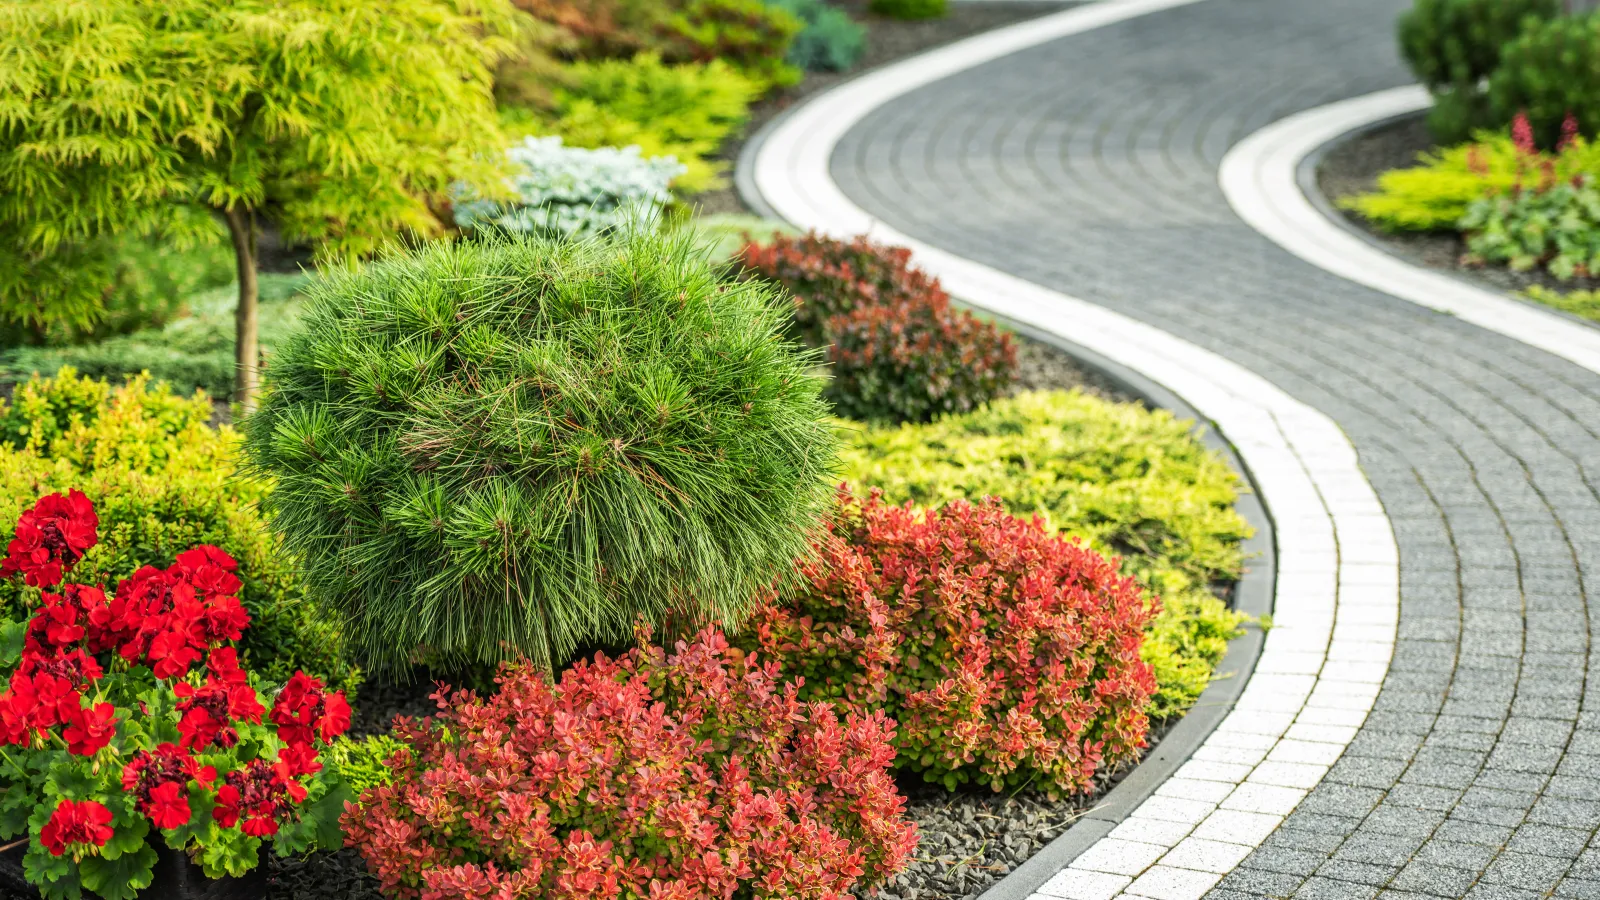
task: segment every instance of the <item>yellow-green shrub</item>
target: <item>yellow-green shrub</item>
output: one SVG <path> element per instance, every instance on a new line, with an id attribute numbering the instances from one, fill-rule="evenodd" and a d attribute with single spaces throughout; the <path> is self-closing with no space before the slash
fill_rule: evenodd
<path id="1" fill-rule="evenodd" d="M 881 488 L 889 500 L 933 507 L 957 498 L 998 497 L 1012 514 L 1041 516 L 1055 529 L 1087 539 L 1093 547 L 1122 556 L 1122 567 L 1162 598 L 1164 605 L 1147 638 L 1143 655 L 1155 667 L 1159 686 L 1151 708 L 1152 715 L 1170 715 L 1195 701 L 1243 620 L 1212 594 L 1211 584 L 1236 580 L 1242 568 L 1241 541 L 1251 530 L 1233 507 L 1240 486 L 1234 472 L 1191 433 L 1189 423 L 1133 404 L 1110 403 L 1076 392 L 1043 392 L 994 401 L 985 409 L 924 424 L 856 430 L 842 455 L 843 477 L 855 485 Z"/>
<path id="2" fill-rule="evenodd" d="M 269 679 L 282 681 L 300 667 L 348 690 L 359 684 L 359 673 L 343 659 L 343 639 L 337 627 L 301 594 L 296 570 L 267 528 L 257 504 L 265 490 L 264 482 L 234 476 L 238 440 L 231 427 L 209 427 L 212 405 L 204 393 L 182 398 L 142 375 L 116 387 L 80 377 L 65 367 L 52 379 L 35 379 L 19 385 L 11 404 L 0 402 L 0 523 L 10 524 L 41 495 L 77 488 L 93 499 L 100 522 L 100 540 L 77 567 L 78 577 L 115 582 L 144 565 L 169 566 L 178 552 L 199 544 L 216 544 L 238 560 L 243 602 L 252 615 L 252 625 L 241 647 L 250 667 Z M 15 614 L 24 597 L 19 581 L 0 581 L 0 608 Z"/>
<path id="3" fill-rule="evenodd" d="M 1563 182 L 1579 174 L 1600 172 L 1600 146 L 1581 139 L 1559 154 L 1521 154 L 1508 135 L 1481 132 L 1475 142 L 1419 155 L 1417 167 L 1389 171 L 1380 176 L 1376 192 L 1339 200 L 1339 206 L 1355 211 L 1379 227 L 1395 231 L 1453 231 L 1472 203 L 1481 198 L 1510 191 L 1519 185 L 1531 187 L 1548 178 Z"/>
<path id="4" fill-rule="evenodd" d="M 1600 323 L 1600 291 L 1580 290 L 1563 293 L 1535 285 L 1524 292 L 1524 296 L 1531 300 Z"/>

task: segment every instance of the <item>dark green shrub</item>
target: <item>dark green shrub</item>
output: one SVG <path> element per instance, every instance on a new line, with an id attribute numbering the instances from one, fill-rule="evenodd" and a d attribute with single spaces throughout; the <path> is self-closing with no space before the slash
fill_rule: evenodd
<path id="1" fill-rule="evenodd" d="M 1583 16 L 1559 19 L 1533 26 L 1503 49 L 1501 63 L 1489 80 L 1489 99 L 1495 117 L 1507 123 L 1520 112 L 1526 113 L 1539 148 L 1553 149 L 1561 139 L 1563 122 L 1569 114 L 1575 117 L 1581 134 L 1593 138 L 1600 129 L 1600 12 Z"/>
<path id="2" fill-rule="evenodd" d="M 253 618 L 241 648 L 251 668 L 269 680 L 283 682 L 300 667 L 347 691 L 359 685 L 359 673 L 343 658 L 343 639 L 335 621 L 303 597 L 294 565 L 266 526 L 257 504 L 266 490 L 263 481 L 235 477 L 237 438 L 230 428 L 209 428 L 212 405 L 205 396 L 180 397 L 140 376 L 116 387 L 80 378 L 68 368 L 54 377 L 20 384 L 11 404 L 0 403 L 0 521 L 12 522 L 41 495 L 77 488 L 94 502 L 100 521 L 100 540 L 78 566 L 84 578 L 119 581 L 143 565 L 170 566 L 177 554 L 199 544 L 215 544 L 239 561 L 240 597 Z M 18 582 L 0 580 L 0 609 L 14 616 L 24 598 Z"/>
<path id="3" fill-rule="evenodd" d="M 782 338 L 784 311 L 773 288 L 758 284 L 721 285 L 711 264 L 692 250 L 693 235 L 634 232 L 609 243 L 491 242 L 437 246 L 319 282 L 310 289 L 304 329 L 281 347 L 269 371 L 270 394 L 244 426 L 252 462 L 278 479 L 268 504 L 316 594 L 344 613 L 353 643 L 378 666 L 396 668 L 420 657 L 452 664 L 486 662 L 523 654 L 551 666 L 582 644 L 628 639 L 639 617 L 676 626 L 708 620 L 739 622 L 758 590 L 807 551 L 809 536 L 827 502 L 836 446 L 811 360 Z"/>
<path id="4" fill-rule="evenodd" d="M 808 71 L 844 71 L 855 65 L 865 48 L 866 28 L 854 20 L 844 11 L 821 0 L 767 0 L 769 5 L 782 9 L 804 22 L 805 26 L 790 47 L 787 59 L 788 63 Z"/>
<path id="5" fill-rule="evenodd" d="M 1435 95 L 1436 105 L 1429 118 L 1430 129 L 1441 143 L 1455 143 L 1469 138 L 1473 130 L 1506 123 L 1509 116 L 1496 121 L 1481 85 L 1498 67 L 1504 45 L 1535 24 L 1561 15 L 1561 0 L 1417 0 L 1414 6 L 1400 17 L 1398 29 L 1401 52 L 1417 78 Z"/>
<path id="6" fill-rule="evenodd" d="M 941 17 L 947 12 L 947 0 L 872 0 L 869 6 L 870 12 L 901 19 L 921 19 Z"/>

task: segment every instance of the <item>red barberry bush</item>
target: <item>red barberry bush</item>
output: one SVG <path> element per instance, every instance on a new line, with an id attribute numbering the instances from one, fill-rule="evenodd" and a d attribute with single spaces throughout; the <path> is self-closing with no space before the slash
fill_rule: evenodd
<path id="1" fill-rule="evenodd" d="M 923 423 L 945 414 L 967 412 L 1003 395 L 1016 380 L 1016 351 L 1009 334 L 955 306 L 937 281 L 910 264 L 910 250 L 878 244 L 861 235 L 845 242 L 812 233 L 798 238 L 779 236 L 769 245 L 747 244 L 739 260 L 748 274 L 779 282 L 794 298 L 796 329 L 806 342 L 825 347 L 833 378 L 825 394 L 840 415 L 855 419 Z"/>
<path id="2" fill-rule="evenodd" d="M 960 500 L 929 513 L 885 504 L 876 491 L 863 501 L 841 490 L 838 513 L 815 561 L 803 565 L 804 584 L 792 599 L 771 602 L 757 614 L 740 643 L 803 679 L 802 700 L 831 700 L 857 715 L 886 713 L 897 721 L 897 765 L 952 788 L 967 781 L 1003 788 L 1028 785 L 1055 796 L 1089 790 L 1096 772 L 1134 759 L 1145 744 L 1147 703 L 1156 686 L 1150 667 L 1139 658 L 1144 628 L 1158 607 L 1132 580 L 1118 574 L 1116 562 L 1047 530 L 1040 521 L 1014 518 L 993 501 L 977 506 Z"/>
<path id="3" fill-rule="evenodd" d="M 346 834 L 389 893 L 432 900 L 573 900 L 734 898 L 846 900 L 853 888 L 881 882 L 905 866 L 916 840 L 889 772 L 894 724 L 881 711 L 839 718 L 828 703 L 800 701 L 796 686 L 780 681 L 777 667 L 731 649 L 718 631 L 708 630 L 670 652 L 645 644 L 619 658 L 577 663 L 553 686 L 524 663 L 502 669 L 499 694 L 485 700 L 467 692 L 437 693 L 441 714 L 419 721 L 397 720 L 396 734 L 410 746 L 391 757 L 392 783 L 371 787 L 345 815 Z"/>
<path id="4" fill-rule="evenodd" d="M 237 645 L 250 625 L 234 558 L 209 544 L 182 552 L 166 570 L 145 566 L 108 592 L 99 585 L 61 583 L 98 539 L 98 518 L 90 498 L 75 490 L 45 497 L 21 515 L 0 567 L 0 577 L 20 577 L 34 590 L 23 597 L 33 611 L 25 621 L 0 621 L 0 667 L 7 685 L 0 693 L 0 840 L 25 840 L 24 873 L 46 898 L 79 897 L 84 890 L 112 900 L 126 900 L 151 883 L 157 857 L 153 831 L 171 850 L 189 854 L 208 876 L 239 875 L 256 866 L 263 841 L 270 838 L 280 854 L 339 844 L 337 824 L 347 794 L 335 776 L 321 774 L 320 751 L 348 728 L 351 711 L 342 696 L 300 671 L 278 692 L 240 668 Z"/>

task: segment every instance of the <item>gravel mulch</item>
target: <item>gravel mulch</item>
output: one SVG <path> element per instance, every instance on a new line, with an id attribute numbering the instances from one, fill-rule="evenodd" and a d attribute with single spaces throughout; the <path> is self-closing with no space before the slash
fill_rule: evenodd
<path id="1" fill-rule="evenodd" d="M 1436 148 L 1419 114 L 1374 130 L 1336 146 L 1325 156 L 1317 170 L 1317 184 L 1322 194 L 1335 204 L 1343 197 L 1374 192 L 1379 175 L 1389 170 L 1415 167 L 1418 153 Z M 1502 266 L 1482 267 L 1462 264 L 1466 249 L 1464 238 L 1454 233 L 1384 232 L 1353 211 L 1339 210 L 1344 217 L 1394 254 L 1416 264 L 1460 276 L 1493 290 L 1515 292 L 1537 285 L 1563 292 L 1600 288 L 1600 279 L 1574 279 L 1563 283 L 1542 270 L 1515 272 Z"/>

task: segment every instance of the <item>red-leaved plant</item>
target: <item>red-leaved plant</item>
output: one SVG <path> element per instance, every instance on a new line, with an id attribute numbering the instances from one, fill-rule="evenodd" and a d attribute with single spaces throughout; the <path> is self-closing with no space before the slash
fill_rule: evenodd
<path id="1" fill-rule="evenodd" d="M 428 900 L 563 900 L 761 898 L 780 900 L 846 900 L 855 886 L 876 884 L 904 867 L 917 839 L 888 771 L 894 723 L 879 712 L 839 718 L 828 704 L 801 702 L 795 685 L 781 682 L 777 668 L 730 649 L 720 632 L 709 630 L 669 652 L 645 643 L 620 658 L 579 662 L 552 685 L 524 664 L 502 670 L 499 693 L 489 699 L 440 689 L 440 715 L 417 721 L 399 719 L 394 733 L 409 745 L 389 760 L 393 782 L 369 789 L 344 818 L 346 833 L 388 892 Z"/>
<path id="2" fill-rule="evenodd" d="M 863 501 L 841 489 L 838 511 L 815 559 L 803 567 L 804 584 L 790 601 L 773 601 L 756 613 L 741 643 L 804 679 L 801 698 L 827 698 L 858 714 L 885 712 L 898 721 L 896 764 L 952 788 L 969 780 L 1000 788 L 1028 784 L 1051 795 L 1087 791 L 1097 770 L 1132 760 L 1145 744 L 1147 703 L 1156 686 L 1152 671 L 1139 657 L 1144 627 L 1158 607 L 1109 559 L 1032 521 L 1009 516 L 995 501 L 976 506 L 961 500 L 927 513 L 885 504 L 876 491 Z"/>
<path id="3" fill-rule="evenodd" d="M 797 238 L 777 236 L 770 245 L 747 244 L 739 258 L 748 273 L 778 282 L 794 297 L 796 329 L 806 342 L 825 347 L 833 378 L 826 392 L 840 415 L 856 419 L 924 422 L 945 414 L 970 411 L 1005 393 L 1016 379 L 1016 351 L 1009 334 L 955 306 L 937 280 L 911 265 L 911 250 L 877 244 L 862 235 L 844 242 L 813 233 Z"/>
<path id="4" fill-rule="evenodd" d="M 320 775 L 319 750 L 348 728 L 350 711 L 342 695 L 325 691 L 318 680 L 298 672 L 267 707 L 259 683 L 240 666 L 235 645 L 249 624 L 233 559 L 213 545 L 182 552 L 168 569 L 143 567 L 108 595 L 101 586 L 60 582 L 97 542 L 97 519 L 90 499 L 76 490 L 46 497 L 22 514 L 0 570 L 41 590 L 29 619 L 0 624 L 0 664 L 8 678 L 0 698 L 0 839 L 26 834 L 25 876 L 48 898 L 78 897 L 82 890 L 124 900 L 150 884 L 157 855 L 147 841 L 154 828 L 170 849 L 189 853 L 209 876 L 239 875 L 256 865 L 262 840 L 271 837 L 280 853 L 299 852 L 317 844 L 338 846 L 337 823 L 345 793 L 336 780 Z"/>

